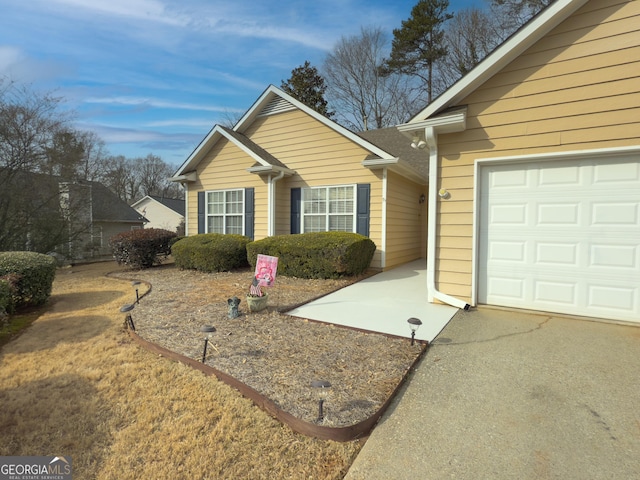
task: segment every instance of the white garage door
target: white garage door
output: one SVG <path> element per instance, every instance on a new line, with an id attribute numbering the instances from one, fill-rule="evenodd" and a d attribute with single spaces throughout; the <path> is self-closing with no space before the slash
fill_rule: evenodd
<path id="1" fill-rule="evenodd" d="M 480 169 L 480 215 L 478 269 L 478 299 L 481 303 L 611 319 L 640 322 L 640 157 L 624 157 L 581 160 L 565 160 L 485 166 Z"/>

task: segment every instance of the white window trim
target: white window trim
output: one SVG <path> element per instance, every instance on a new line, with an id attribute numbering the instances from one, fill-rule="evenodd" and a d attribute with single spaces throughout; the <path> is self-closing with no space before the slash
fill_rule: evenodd
<path id="1" fill-rule="evenodd" d="M 244 188 L 235 188 L 231 189 L 210 190 L 205 191 L 205 232 L 210 234 L 209 227 L 209 217 L 223 217 L 223 234 L 226 234 L 227 226 L 226 217 L 237 217 L 239 214 L 241 218 L 241 235 L 244 235 L 245 229 L 245 203 L 246 201 Z M 209 203 L 208 199 L 210 193 L 220 193 L 225 192 L 225 207 L 226 205 L 226 192 L 241 192 L 242 204 L 241 212 L 238 214 L 229 214 L 225 213 L 221 214 L 209 214 Z"/>
<path id="2" fill-rule="evenodd" d="M 343 188 L 348 187 L 352 188 L 353 194 L 353 209 L 350 214 L 353 218 L 351 233 L 356 233 L 357 225 L 357 184 L 344 184 L 342 185 L 327 185 L 307 187 L 303 187 L 301 193 L 300 232 L 305 233 L 305 216 L 307 216 L 305 213 L 305 191 L 312 190 L 323 189 L 327 191 L 327 212 L 324 213 L 325 219 L 325 227 L 323 231 L 329 231 L 329 218 L 333 215 L 337 216 L 350 215 L 347 213 L 331 214 L 328 212 L 329 196 L 329 190 L 333 188 Z M 318 214 L 307 214 L 310 216 L 318 216 Z M 341 232 L 345 230 L 337 230 Z"/>

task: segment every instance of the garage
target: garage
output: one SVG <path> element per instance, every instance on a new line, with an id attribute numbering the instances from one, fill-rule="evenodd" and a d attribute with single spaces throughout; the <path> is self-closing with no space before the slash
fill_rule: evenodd
<path id="1" fill-rule="evenodd" d="M 610 155 L 595 157 L 566 157 L 514 163 L 487 162 L 479 166 L 477 222 L 478 245 L 477 294 L 478 303 L 640 323 L 640 156 L 636 154 Z"/>

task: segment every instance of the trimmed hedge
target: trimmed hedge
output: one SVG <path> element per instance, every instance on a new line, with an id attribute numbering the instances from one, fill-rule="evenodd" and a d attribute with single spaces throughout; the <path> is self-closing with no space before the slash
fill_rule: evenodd
<path id="1" fill-rule="evenodd" d="M 376 248 L 374 242 L 367 237 L 358 234 L 345 232 L 319 232 L 311 233 L 268 237 L 251 243 L 247 247 L 247 257 L 251 266 L 255 267 L 258 253 L 278 257 L 278 273 L 287 276 L 302 278 L 336 278 L 361 274 L 369 267 Z"/>
<path id="2" fill-rule="evenodd" d="M 173 238 L 177 236 L 177 233 L 162 229 L 148 228 L 150 229 L 139 229 L 120 233 L 115 235 L 109 239 L 109 244 L 114 258 L 118 264 L 124 264 L 134 268 L 148 268 L 161 263 L 163 257 L 168 256 L 171 252 L 170 244 Z"/>
<path id="3" fill-rule="evenodd" d="M 251 240 L 246 236 L 231 234 L 215 234 L 211 233 L 197 235 L 183 238 L 175 243 L 172 248 L 172 253 L 176 266 L 182 269 L 191 269 L 206 272 L 212 272 L 227 271 L 248 266 L 246 246 Z"/>
<path id="4" fill-rule="evenodd" d="M 9 276 L 0 277 L 0 319 L 2 319 L 2 316 L 7 313 L 13 313 L 14 309 L 14 302 L 13 298 L 15 293 L 15 288 L 13 284 L 14 283 L 9 280 Z"/>
<path id="5" fill-rule="evenodd" d="M 10 312 L 17 308 L 25 306 L 36 306 L 44 304 L 50 296 L 56 271 L 56 260 L 50 256 L 33 252 L 0 252 L 0 285 L 0 302 L 6 302 L 7 294 L 10 300 L 4 307 L 5 311 Z"/>

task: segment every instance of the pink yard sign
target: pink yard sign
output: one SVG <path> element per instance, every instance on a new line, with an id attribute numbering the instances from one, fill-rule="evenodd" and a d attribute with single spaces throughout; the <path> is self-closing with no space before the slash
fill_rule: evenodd
<path id="1" fill-rule="evenodd" d="M 278 261 L 278 257 L 259 254 L 257 257 L 255 272 L 255 277 L 258 281 L 258 286 L 272 286 L 275 280 L 276 276 Z"/>

